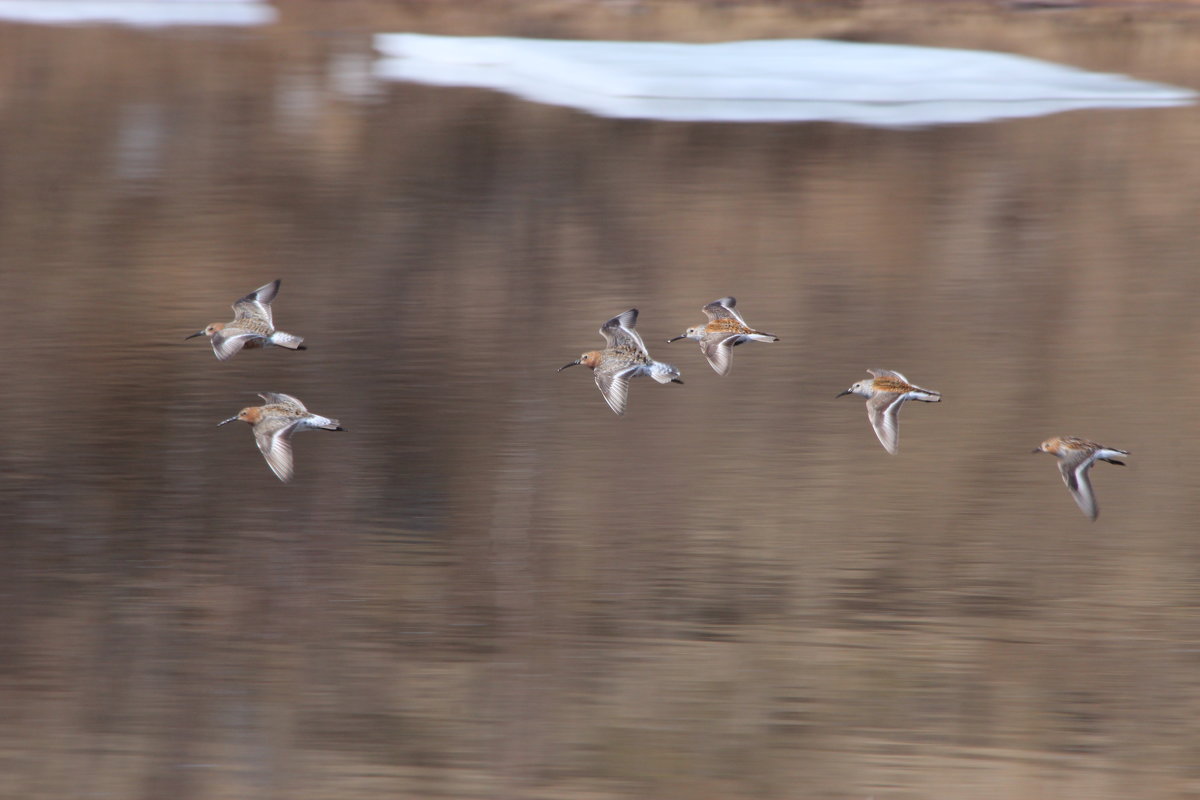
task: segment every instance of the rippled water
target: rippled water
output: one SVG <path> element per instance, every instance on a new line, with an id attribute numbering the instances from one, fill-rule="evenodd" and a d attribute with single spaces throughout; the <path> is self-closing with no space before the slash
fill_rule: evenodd
<path id="1" fill-rule="evenodd" d="M 13 797 L 548 798 L 1174 798 L 1200 793 L 1200 548 L 1194 426 L 1200 117 L 1196 109 L 1085 112 L 992 124 L 888 132 L 833 124 L 729 125 L 604 120 L 486 92 L 370 81 L 369 32 L 286 22 L 260 31 L 133 31 L 0 26 L 0 403 L 7 421 L 0 451 L 0 794 Z M 1200 64 L 1185 28 L 1075 27 L 1015 17 L 996 26 L 1040 25 L 1026 53 L 1178 84 Z M 599 343 L 598 324 L 632 305 L 651 353 L 682 368 L 685 386 L 634 381 L 626 417 L 611 414 L 584 369 L 554 370 Z M 215 426 L 266 390 L 292 393 L 350 430 L 296 437 L 296 480 L 285 486 L 269 472 L 244 425 Z M 248 351 L 223 364 L 190 332 L 227 316 L 233 299 L 278 276 L 277 324 L 306 338 L 307 352 Z M 896 368 L 946 399 L 905 408 L 897 457 L 878 446 L 859 399 L 833 397 L 871 367 Z M 1128 467 L 1093 471 L 1102 516 L 1092 524 L 1073 505 L 1050 458 L 1028 452 L 1054 433 L 1080 434 L 1133 452 Z M 699 306 L 726 293 L 779 344 L 738 347 L 730 376 L 718 378 L 691 342 L 664 342 L 702 319 Z"/>

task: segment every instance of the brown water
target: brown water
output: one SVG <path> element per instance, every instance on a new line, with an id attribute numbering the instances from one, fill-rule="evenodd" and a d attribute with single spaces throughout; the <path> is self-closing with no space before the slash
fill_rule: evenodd
<path id="1" fill-rule="evenodd" d="M 1200 113 L 1195 109 L 1084 112 L 991 124 L 893 132 L 835 125 L 716 125 L 604 120 L 477 90 L 369 83 L 371 31 L 566 33 L 568 21 L 513 17 L 485 32 L 466 12 L 396 11 L 344 19 L 327 6 L 261 31 L 59 30 L 0 24 L 0 402 L 6 421 L 0 454 L 0 796 L 18 798 L 1058 798 L 1200 797 L 1200 469 L 1195 460 Z M 889 19 L 837 28 L 854 38 L 996 47 L 1185 85 L 1200 67 L 1194 24 L 993 14 L 927 27 Z M 633 305 L 651 352 L 683 369 L 684 387 L 636 380 L 624 419 L 609 412 L 585 370 L 554 370 L 599 342 L 598 323 Z M 266 390 L 291 392 L 350 431 L 297 436 L 295 482 L 274 479 L 244 425 L 214 426 Z M 206 343 L 183 337 L 226 313 L 233 298 L 281 276 L 276 322 L 307 339 L 307 352 L 250 351 L 218 364 Z M 1102 516 L 1092 524 L 1073 505 L 1050 458 L 1028 452 L 1053 433 L 1081 434 L 1132 451 L 1128 467 L 1094 470 Z M 898 456 L 877 445 L 859 399 L 833 396 L 877 365 L 899 370 L 946 399 L 905 408 Z M 731 376 L 716 377 L 691 342 L 666 343 L 723 294 L 781 343 L 738 347 Z M 709 39 L 767 24 L 729 25 L 720 11 L 638 16 L 589 8 L 587 35 Z M 823 32 L 812 20 L 766 16 L 776 36 Z"/>

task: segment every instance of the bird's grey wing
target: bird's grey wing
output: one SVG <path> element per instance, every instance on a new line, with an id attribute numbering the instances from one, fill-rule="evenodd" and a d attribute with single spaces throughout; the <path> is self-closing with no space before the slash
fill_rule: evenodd
<path id="1" fill-rule="evenodd" d="M 1094 463 L 1094 454 L 1090 452 L 1082 452 L 1060 459 L 1059 465 L 1065 484 L 1079 508 L 1091 519 L 1096 519 L 1098 515 L 1098 506 L 1090 480 L 1089 472 Z"/>
<path id="2" fill-rule="evenodd" d="M 645 344 L 635 329 L 638 311 L 635 307 L 605 322 L 601 327 L 599 332 L 605 337 L 609 347 L 634 347 L 644 354 L 648 354 Z"/>
<path id="3" fill-rule="evenodd" d="M 259 393 L 259 395 L 266 403 L 292 406 L 301 412 L 307 413 L 307 409 L 301 401 L 293 396 L 284 393 L 268 392 Z"/>
<path id="4" fill-rule="evenodd" d="M 736 299 L 730 295 L 713 301 L 704 306 L 702 310 L 706 315 L 710 321 L 725 318 L 733 318 L 745 325 L 745 321 L 735 309 L 736 303 Z"/>
<path id="5" fill-rule="evenodd" d="M 718 339 L 708 338 L 701 340 L 700 346 L 710 365 L 718 375 L 724 376 L 729 373 L 732 365 L 732 347 L 739 343 L 742 337 L 735 334 Z"/>
<path id="6" fill-rule="evenodd" d="M 293 474 L 293 460 L 290 439 L 298 421 L 281 418 L 263 420 L 255 428 L 256 443 L 272 472 L 283 482 L 288 482 Z"/>
<path id="7" fill-rule="evenodd" d="M 227 327 L 212 334 L 211 342 L 216 358 L 222 361 L 227 360 L 240 351 L 245 346 L 254 340 L 263 338 L 260 333 L 241 329 L 234 327 Z"/>
<path id="8" fill-rule="evenodd" d="M 900 373 L 892 370 L 877 368 L 867 369 L 867 372 L 876 378 L 887 377 L 894 378 L 911 385 L 907 378 Z"/>
<path id="9" fill-rule="evenodd" d="M 272 312 L 270 306 L 277 294 L 281 283 L 281 279 L 276 279 L 233 303 L 235 319 L 251 318 L 262 320 L 271 328 L 273 328 Z"/>
<path id="10" fill-rule="evenodd" d="M 903 396 L 891 393 L 878 394 L 867 400 L 866 404 L 870 422 L 880 442 L 889 453 L 894 454 L 898 453 L 898 413 L 904 401 Z"/>
<path id="11" fill-rule="evenodd" d="M 612 372 L 599 369 L 594 370 L 594 378 L 596 383 L 609 407 L 618 415 L 623 415 L 627 405 L 629 378 L 636 374 L 636 369 L 628 369 Z"/>

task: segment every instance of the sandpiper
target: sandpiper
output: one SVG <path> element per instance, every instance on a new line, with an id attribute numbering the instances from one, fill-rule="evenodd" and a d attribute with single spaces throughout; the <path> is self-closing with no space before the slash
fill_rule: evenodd
<path id="1" fill-rule="evenodd" d="M 244 408 L 236 415 L 217 424 L 218 426 L 239 420 L 251 424 L 257 445 L 274 474 L 283 482 L 289 481 L 293 473 L 293 460 L 289 438 L 295 431 L 316 428 L 334 431 L 344 431 L 337 420 L 310 413 L 300 400 L 287 394 L 268 392 L 258 394 L 267 403 L 262 406 Z"/>
<path id="2" fill-rule="evenodd" d="M 1089 472 L 1097 460 L 1123 466 L 1126 464 L 1115 457 L 1129 455 L 1128 451 L 1109 447 L 1076 436 L 1055 436 L 1044 441 L 1032 453 L 1052 453 L 1058 460 L 1058 465 L 1066 486 L 1079 508 L 1093 521 L 1097 518 L 1099 510 L 1090 481 Z"/>
<path id="3" fill-rule="evenodd" d="M 728 295 L 701 307 L 709 321 L 704 325 L 687 328 L 684 334 L 667 340 L 671 342 L 686 338 L 697 341 L 708 362 L 719 375 L 727 375 L 731 368 L 732 348 L 746 341 L 775 342 L 780 340 L 776 335 L 751 329 L 735 309 L 736 299 Z"/>
<path id="4" fill-rule="evenodd" d="M 302 337 L 276 330 L 273 325 L 271 305 L 279 290 L 282 280 L 276 279 L 234 302 L 235 319 L 227 323 L 213 322 L 203 329 L 186 337 L 188 339 L 203 335 L 210 337 L 216 359 L 225 361 L 242 349 L 273 345 L 295 350 L 308 349 L 302 345 Z"/>
<path id="5" fill-rule="evenodd" d="M 941 402 L 941 393 L 911 384 L 901 373 L 883 369 L 868 369 L 874 379 L 857 382 L 836 396 L 855 394 L 867 398 L 868 417 L 880 442 L 889 453 L 894 454 L 898 451 L 898 413 L 904 402 L 911 399 L 927 402 Z"/>
<path id="6" fill-rule="evenodd" d="M 622 415 L 626 409 L 629 379 L 641 375 L 648 375 L 660 383 L 684 383 L 680 379 L 680 371 L 672 365 L 651 359 L 640 336 L 634 329 L 639 311 L 635 307 L 605 322 L 599 330 L 607 343 L 605 350 L 584 352 L 578 359 L 563 366 L 558 371 L 577 365 L 584 365 L 593 370 L 595 382 L 611 409 L 618 415 Z"/>

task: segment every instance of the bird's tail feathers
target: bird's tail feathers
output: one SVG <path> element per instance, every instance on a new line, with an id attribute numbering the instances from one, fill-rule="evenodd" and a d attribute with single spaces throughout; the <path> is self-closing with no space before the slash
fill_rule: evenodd
<path id="1" fill-rule="evenodd" d="M 300 345 L 304 341 L 303 337 L 276 330 L 272 335 L 269 340 L 272 344 L 295 350 L 308 349 Z"/>
<path id="2" fill-rule="evenodd" d="M 670 382 L 677 381 L 681 376 L 679 369 L 669 364 L 662 362 L 654 362 L 649 369 L 650 376 L 656 381 L 662 384 Z"/>

